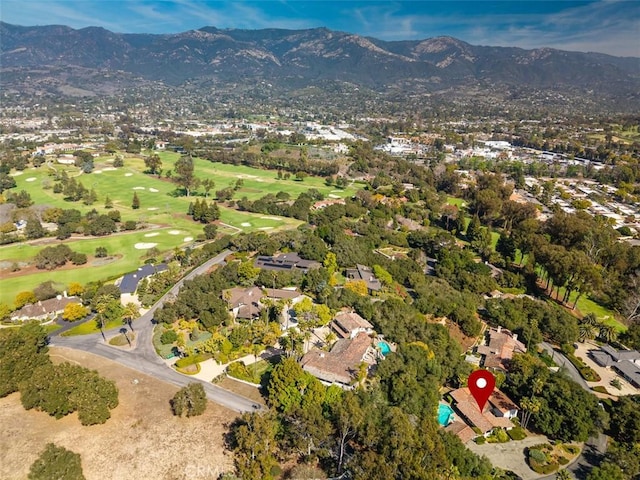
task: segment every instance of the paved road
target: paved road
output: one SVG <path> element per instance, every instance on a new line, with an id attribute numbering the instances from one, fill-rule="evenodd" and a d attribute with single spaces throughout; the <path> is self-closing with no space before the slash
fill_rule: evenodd
<path id="1" fill-rule="evenodd" d="M 577 480 L 584 480 L 592 468 L 600 464 L 607 448 L 607 436 L 601 433 L 589 438 L 586 443 L 578 459 L 567 468 L 574 476 Z M 563 367 L 569 376 L 584 389 L 592 393 L 590 388 L 586 382 L 580 375 L 576 367 L 562 354 L 554 350 L 552 346 L 543 341 L 540 345 L 551 355 L 555 363 Z M 554 480 L 558 477 L 554 474 L 549 476 L 543 477 L 539 480 Z"/>
<path id="2" fill-rule="evenodd" d="M 156 378 L 178 386 L 184 386 L 199 379 L 180 374 L 169 367 L 158 357 L 152 344 L 152 339 L 154 323 L 153 318 L 155 311 L 163 305 L 165 301 L 175 297 L 184 282 L 204 273 L 214 265 L 223 263 L 231 251 L 226 250 L 194 270 L 178 282 L 144 315 L 132 322 L 132 326 L 137 336 L 135 348 L 127 350 L 109 346 L 105 343 L 100 333 L 89 335 L 66 337 L 55 335 L 60 332 L 55 332 L 50 338 L 50 345 L 77 349 L 99 355 Z M 208 382 L 201 381 L 209 399 L 234 411 L 241 412 L 254 410 L 254 402 L 240 395 L 227 391 Z"/>
<path id="3" fill-rule="evenodd" d="M 565 369 L 568 375 L 577 383 L 583 388 L 591 393 L 592 393 L 590 388 L 586 382 L 581 376 L 577 369 L 565 356 L 558 352 L 554 350 L 552 346 L 546 342 L 542 342 L 540 345 L 551 355 L 554 362 Z"/>

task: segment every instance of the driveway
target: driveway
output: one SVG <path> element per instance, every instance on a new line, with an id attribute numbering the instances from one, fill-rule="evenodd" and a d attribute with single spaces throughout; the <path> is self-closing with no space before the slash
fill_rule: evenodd
<path id="1" fill-rule="evenodd" d="M 577 480 L 584 480 L 591 469 L 595 466 L 599 465 L 606 452 L 608 438 L 605 434 L 600 433 L 589 438 L 585 444 L 583 450 L 578 458 L 568 469 L 574 476 Z M 551 355 L 555 363 L 563 367 L 569 376 L 583 388 L 591 393 L 593 393 L 588 385 L 580 375 L 575 366 L 560 352 L 556 352 L 550 344 L 543 342 L 540 345 Z M 543 480 L 555 480 L 556 474 L 541 478 Z"/>
<path id="2" fill-rule="evenodd" d="M 601 378 L 601 382 L 589 382 L 590 387 L 601 386 L 605 387 L 608 392 L 613 395 L 635 395 L 640 393 L 640 391 L 631 385 L 623 378 L 619 375 L 610 367 L 602 367 L 595 362 L 589 355 L 589 351 L 596 351 L 600 349 L 598 345 L 589 341 L 582 343 L 577 343 L 577 347 L 575 355 L 580 358 L 590 367 L 598 373 Z M 617 378 L 622 388 L 620 390 L 610 385 L 610 382 Z"/>
<path id="3" fill-rule="evenodd" d="M 483 445 L 479 445 L 472 441 L 465 445 L 473 452 L 477 454 L 486 456 L 494 466 L 507 470 L 511 470 L 518 475 L 524 480 L 537 480 L 541 476 L 529 468 L 525 461 L 525 449 L 531 446 L 550 442 L 544 435 L 532 435 L 520 441 L 512 441 L 505 443 L 486 443 Z"/>
<path id="4" fill-rule="evenodd" d="M 555 363 L 561 367 L 565 369 L 566 372 L 570 377 L 573 380 L 586 390 L 592 393 L 590 388 L 586 381 L 582 378 L 579 372 L 576 368 L 565 356 L 558 352 L 554 350 L 552 346 L 546 342 L 542 342 L 540 346 L 549 353 Z"/>

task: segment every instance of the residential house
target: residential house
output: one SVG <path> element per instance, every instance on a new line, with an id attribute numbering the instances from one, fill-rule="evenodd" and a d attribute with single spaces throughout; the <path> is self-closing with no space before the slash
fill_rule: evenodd
<path id="1" fill-rule="evenodd" d="M 259 316 L 264 306 L 260 300 L 265 296 L 262 289 L 256 286 L 247 288 L 237 287 L 229 289 L 223 291 L 223 297 L 227 302 L 235 318 L 238 319 L 252 320 Z"/>
<path id="2" fill-rule="evenodd" d="M 326 200 L 321 200 L 316 202 L 312 205 L 311 210 L 315 211 L 323 209 L 327 207 L 327 206 L 338 205 L 345 205 L 345 199 L 324 199 Z"/>
<path id="3" fill-rule="evenodd" d="M 161 264 L 155 265 L 147 264 L 130 273 L 123 276 L 118 285 L 121 294 L 134 294 L 139 283 L 143 278 L 146 278 L 154 274 L 167 270 L 168 266 L 162 262 Z"/>
<path id="4" fill-rule="evenodd" d="M 492 393 L 488 400 L 488 402 L 491 408 L 491 412 L 497 417 L 502 417 L 510 419 L 517 418 L 519 410 L 518 406 L 508 397 L 501 391 L 496 389 Z"/>
<path id="5" fill-rule="evenodd" d="M 523 343 L 518 340 L 518 336 L 510 331 L 501 327 L 489 329 L 486 335 L 485 344 L 477 346 L 476 352 L 483 356 L 481 364 L 486 368 L 506 370 L 506 363 L 512 358 L 514 353 L 526 353 L 527 350 Z"/>
<path id="6" fill-rule="evenodd" d="M 462 443 L 465 444 L 477 436 L 477 435 L 470 426 L 467 425 L 463 422 L 456 420 L 445 427 L 444 430 L 454 435 L 458 436 Z"/>
<path id="7" fill-rule="evenodd" d="M 507 398 L 505 394 L 497 390 L 494 391 L 483 411 L 480 411 L 477 403 L 471 394 L 468 388 L 464 387 L 450 392 L 450 395 L 453 400 L 453 407 L 464 421 L 471 427 L 475 427 L 480 431 L 482 435 L 486 436 L 492 432 L 494 428 L 500 428 L 511 429 L 514 425 L 510 420 L 512 412 L 511 408 L 505 409 L 508 407 L 515 407 L 515 416 L 517 416 L 517 406 Z M 500 413 L 497 415 L 493 412 Z"/>
<path id="8" fill-rule="evenodd" d="M 610 367 L 617 372 L 631 384 L 636 388 L 640 388 L 640 352 L 633 350 L 619 350 L 614 348 L 609 345 L 602 345 L 599 350 L 591 351 L 589 354 L 595 362 L 604 367 Z"/>
<path id="9" fill-rule="evenodd" d="M 366 282 L 369 293 L 377 292 L 382 289 L 382 285 L 380 280 L 375 277 L 371 268 L 363 265 L 357 264 L 355 269 L 346 269 L 346 277 L 351 280 L 358 281 L 364 281 Z"/>
<path id="10" fill-rule="evenodd" d="M 360 332 L 353 338 L 342 338 L 337 341 L 329 352 L 318 350 L 312 350 L 305 354 L 300 363 L 303 369 L 313 375 L 325 384 L 334 384 L 346 389 L 351 388 L 357 377 L 363 363 L 368 369 L 377 363 L 378 354 L 373 345 L 372 339 L 365 332 Z"/>
<path id="11" fill-rule="evenodd" d="M 274 256 L 258 256 L 254 262 L 255 267 L 267 270 L 280 271 L 291 271 L 295 269 L 300 270 L 306 273 L 310 269 L 320 268 L 321 264 L 318 262 L 301 258 L 296 252 L 290 252 Z"/>
<path id="12" fill-rule="evenodd" d="M 53 320 L 63 313 L 65 306 L 71 303 L 81 303 L 81 299 L 77 297 L 70 297 L 59 295 L 56 298 L 40 301 L 34 304 L 29 304 L 11 313 L 10 317 L 11 321 L 22 321 L 34 319 L 36 320 L 43 321 Z"/>
<path id="13" fill-rule="evenodd" d="M 373 327 L 370 323 L 355 312 L 339 312 L 336 315 L 330 325 L 331 330 L 336 333 L 337 337 L 342 339 L 346 338 L 353 339 L 360 333 L 365 333 L 370 336 L 373 332 Z"/>

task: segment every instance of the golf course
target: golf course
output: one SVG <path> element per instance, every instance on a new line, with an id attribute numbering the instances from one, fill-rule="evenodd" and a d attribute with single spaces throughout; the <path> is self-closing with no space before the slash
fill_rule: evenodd
<path id="1" fill-rule="evenodd" d="M 94 209 L 102 214 L 117 209 L 121 214 L 122 222 L 133 220 L 139 223 L 136 231 L 126 231 L 102 237 L 75 235 L 63 242 L 73 250 L 89 256 L 88 264 L 78 266 L 67 264 L 64 268 L 49 271 L 36 269 L 29 264 L 37 253 L 46 246 L 55 245 L 61 242 L 52 237 L 0 246 L 0 301 L 11 305 L 17 293 L 32 289 L 41 283 L 50 280 L 63 286 L 71 282 L 86 283 L 92 281 L 114 279 L 142 265 L 151 247 L 162 253 L 191 244 L 203 233 L 203 224 L 193 221 L 187 214 L 189 202 L 206 197 L 203 187 L 193 192 L 187 198 L 176 184 L 164 176 L 146 174 L 143 156 L 126 155 L 123 167 L 113 168 L 114 155 L 104 155 L 94 159 L 95 169 L 90 174 L 82 173 L 79 167 L 58 164 L 52 157 L 40 167 L 13 173 L 17 186 L 14 191 L 24 190 L 29 193 L 35 205 L 79 210 L 83 215 Z M 194 158 L 195 174 L 200 180 L 211 179 L 216 183 L 208 194 L 207 202 L 215 201 L 215 191 L 234 187 L 240 178 L 243 182 L 233 196 L 234 201 L 246 197 L 252 201 L 270 193 L 287 192 L 294 198 L 311 188 L 315 188 L 328 198 L 341 198 L 353 195 L 357 189 L 351 186 L 343 189 L 327 186 L 322 178 L 308 176 L 302 181 L 278 179 L 276 171 L 216 163 Z M 243 212 L 221 205 L 218 232 L 230 234 L 257 231 L 271 232 L 296 227 L 301 223 L 296 219 Z M 63 194 L 53 192 L 54 175 L 62 170 L 98 195 L 94 205 L 84 205 L 82 201 L 74 202 L 66 201 Z M 160 152 L 163 173 L 171 169 L 180 156 L 173 152 Z M 107 248 L 108 258 L 93 258 L 97 247 Z M 140 207 L 136 209 L 131 208 L 134 193 L 138 196 Z M 107 197 L 111 200 L 112 209 L 104 208 Z"/>

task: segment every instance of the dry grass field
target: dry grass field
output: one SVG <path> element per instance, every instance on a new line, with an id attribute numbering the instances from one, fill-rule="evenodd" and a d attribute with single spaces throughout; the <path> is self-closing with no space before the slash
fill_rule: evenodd
<path id="1" fill-rule="evenodd" d="M 0 423 L 2 431 L 0 438 L 0 478 L 4 480 L 26 479 L 31 465 L 48 442 L 53 442 L 80 454 L 84 473 L 87 479 L 114 480 L 143 479 L 166 480 L 179 480 L 216 479 L 220 473 L 234 469 L 232 453 L 225 450 L 223 436 L 227 429 L 227 424 L 237 417 L 235 413 L 210 402 L 204 415 L 192 418 L 176 418 L 170 413 L 169 402 L 177 388 L 92 354 L 61 348 L 51 348 L 51 357 L 54 362 L 70 361 L 97 370 L 104 376 L 115 381 L 118 387 L 120 404 L 112 413 L 112 418 L 103 425 L 87 427 L 81 425 L 75 413 L 59 420 L 41 412 L 23 410 L 18 393 L 0 399 Z"/>

